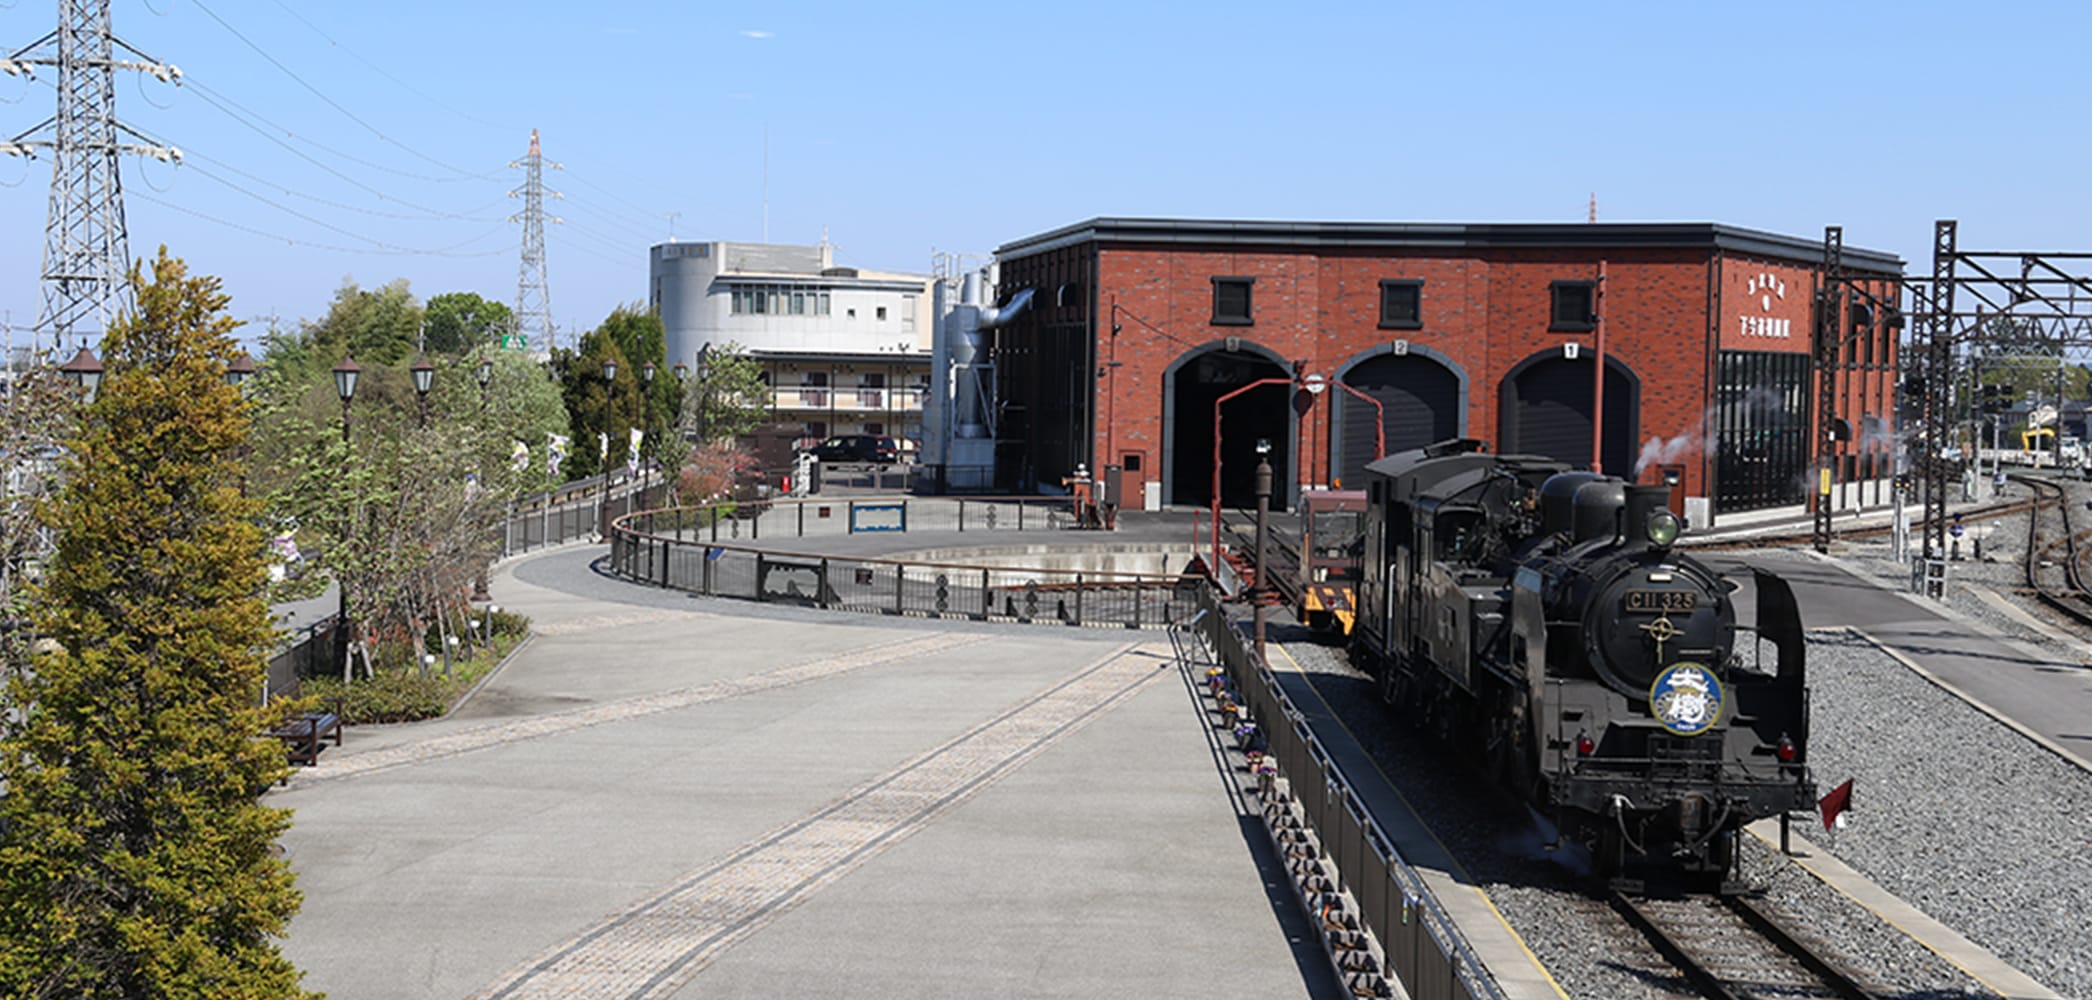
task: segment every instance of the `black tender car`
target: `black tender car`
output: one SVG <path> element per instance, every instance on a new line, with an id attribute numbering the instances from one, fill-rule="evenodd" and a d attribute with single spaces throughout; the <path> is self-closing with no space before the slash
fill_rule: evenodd
<path id="1" fill-rule="evenodd" d="M 824 462 L 849 462 L 891 464 L 898 460 L 898 448 L 894 438 L 887 436 L 865 435 L 840 435 L 831 437 L 812 449 L 811 455 Z"/>

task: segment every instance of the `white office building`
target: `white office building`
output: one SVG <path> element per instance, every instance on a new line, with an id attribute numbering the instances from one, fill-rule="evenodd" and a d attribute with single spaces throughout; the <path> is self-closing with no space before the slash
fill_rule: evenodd
<path id="1" fill-rule="evenodd" d="M 835 267 L 831 244 L 804 246 L 723 242 L 670 242 L 650 248 L 649 302 L 664 324 L 668 363 L 697 366 L 700 350 L 734 342 L 761 361 L 771 380 L 774 419 L 805 422 L 809 436 L 850 433 L 874 433 L 913 438 L 920 434 L 921 386 L 927 386 L 934 322 L 931 312 L 930 276 Z"/>

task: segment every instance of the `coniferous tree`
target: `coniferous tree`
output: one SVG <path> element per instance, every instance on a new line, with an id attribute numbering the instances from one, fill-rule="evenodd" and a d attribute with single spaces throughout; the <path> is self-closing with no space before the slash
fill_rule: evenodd
<path id="1" fill-rule="evenodd" d="M 270 851 L 290 815 L 256 800 L 287 766 L 280 745 L 255 738 L 268 724 L 257 702 L 272 638 L 256 504 L 243 494 L 237 457 L 248 432 L 240 398 L 223 375 L 236 350 L 217 279 L 194 276 L 161 248 L 148 284 L 133 270 L 139 312 L 115 324 L 104 341 L 106 375 L 71 444 L 65 484 L 46 512 L 60 539 L 32 613 L 47 648 L 9 685 L 9 707 L 22 715 L 0 741 L 0 817 L 0 993 L 10 997 L 301 998 L 300 975 L 275 942 L 301 901 L 286 863 Z"/>

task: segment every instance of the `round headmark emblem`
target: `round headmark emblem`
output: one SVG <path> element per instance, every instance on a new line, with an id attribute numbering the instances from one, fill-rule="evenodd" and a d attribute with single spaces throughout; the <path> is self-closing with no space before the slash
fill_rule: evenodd
<path id="1" fill-rule="evenodd" d="M 1652 715 L 1669 732 L 1682 736 L 1698 735 L 1713 726 L 1721 716 L 1724 694 L 1717 678 L 1702 664 L 1679 661 L 1658 675 L 1651 687 L 1650 702 Z"/>

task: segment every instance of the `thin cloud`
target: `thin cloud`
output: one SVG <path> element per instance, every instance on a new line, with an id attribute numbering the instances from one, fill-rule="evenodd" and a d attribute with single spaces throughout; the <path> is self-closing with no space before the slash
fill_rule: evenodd
<path id="1" fill-rule="evenodd" d="M 773 38 L 774 36 L 772 32 L 764 30 L 746 29 L 738 33 L 743 37 L 760 40 Z"/>

